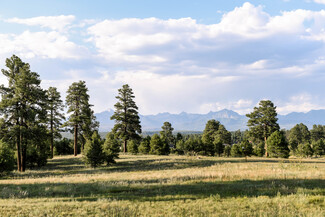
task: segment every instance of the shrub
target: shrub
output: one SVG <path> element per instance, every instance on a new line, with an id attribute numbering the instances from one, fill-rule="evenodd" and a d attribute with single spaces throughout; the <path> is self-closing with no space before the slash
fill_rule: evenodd
<path id="1" fill-rule="evenodd" d="M 304 157 L 311 157 L 313 154 L 313 150 L 310 144 L 308 143 L 302 143 L 298 145 L 298 152 L 299 156 Z"/>
<path id="2" fill-rule="evenodd" d="M 151 139 L 150 144 L 150 154 L 160 155 L 164 155 L 166 154 L 165 151 L 165 146 L 164 142 L 163 142 L 158 134 L 154 134 Z"/>
<path id="3" fill-rule="evenodd" d="M 63 140 L 55 141 L 54 144 L 54 154 L 57 155 L 70 155 L 74 153 L 73 144 L 73 140 L 66 138 L 61 139 Z"/>
<path id="4" fill-rule="evenodd" d="M 231 148 L 231 151 L 230 152 L 232 157 L 240 157 L 242 156 L 242 152 L 241 148 L 239 144 L 233 144 Z"/>
<path id="5" fill-rule="evenodd" d="M 321 139 L 317 141 L 312 143 L 312 147 L 313 149 L 314 155 L 319 156 L 324 155 L 325 153 L 325 145 L 323 140 Z"/>
<path id="6" fill-rule="evenodd" d="M 283 132 L 279 131 L 276 131 L 272 133 L 267 140 L 268 151 L 270 156 L 271 157 L 289 158 L 289 153 L 290 151 L 288 147 L 288 144 L 284 135 Z"/>
<path id="7" fill-rule="evenodd" d="M 6 173 L 10 172 L 14 170 L 15 164 L 14 152 L 10 149 L 9 145 L 1 140 L 0 141 L 0 175 L 2 175 Z"/>
<path id="8" fill-rule="evenodd" d="M 97 131 L 95 131 L 92 136 L 91 139 L 88 139 L 85 145 L 84 152 L 84 159 L 86 163 L 87 164 L 94 168 L 100 165 L 104 162 L 104 156 L 103 149 L 102 147 L 103 143 Z"/>
<path id="9" fill-rule="evenodd" d="M 138 147 L 139 145 L 137 141 L 133 140 L 129 140 L 127 144 L 127 150 L 129 153 L 136 154 L 138 153 Z"/>
<path id="10" fill-rule="evenodd" d="M 114 163 L 116 163 L 115 160 L 116 159 L 119 157 L 119 153 L 121 149 L 121 143 L 115 138 L 113 133 L 108 133 L 106 136 L 106 140 L 105 140 L 103 148 L 104 158 L 104 163 L 105 161 L 107 165 Z"/>
<path id="11" fill-rule="evenodd" d="M 138 148 L 138 151 L 143 154 L 148 154 L 150 151 L 150 140 L 151 140 L 150 136 L 148 136 L 142 140 Z"/>
<path id="12" fill-rule="evenodd" d="M 230 145 L 226 145 L 224 149 L 224 156 L 229 157 L 231 153 L 231 146 Z"/>

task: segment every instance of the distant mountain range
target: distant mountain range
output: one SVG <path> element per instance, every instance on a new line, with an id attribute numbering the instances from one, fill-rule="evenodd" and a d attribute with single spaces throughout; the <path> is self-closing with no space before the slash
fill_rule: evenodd
<path id="1" fill-rule="evenodd" d="M 143 131 L 160 131 L 163 124 L 166 121 L 170 122 L 175 130 L 176 131 L 203 131 L 205 126 L 206 122 L 211 119 L 215 119 L 221 122 L 228 130 L 233 131 L 238 129 L 243 130 L 247 129 L 247 118 L 245 115 L 241 115 L 231 110 L 224 109 L 216 112 L 210 112 L 206 114 L 194 114 L 183 112 L 179 114 L 161 113 L 154 115 L 140 115 L 140 118 Z M 308 126 L 309 130 L 313 124 L 318 124 L 325 125 L 325 110 L 311 110 L 311 111 L 304 113 L 293 112 L 286 115 L 278 115 L 279 123 L 282 128 L 288 129 L 292 128 L 295 124 L 303 123 Z M 100 123 L 100 132 L 110 131 L 114 125 L 114 121 L 110 120 L 110 118 L 114 113 L 113 109 L 99 113 L 95 114 L 97 119 Z"/>

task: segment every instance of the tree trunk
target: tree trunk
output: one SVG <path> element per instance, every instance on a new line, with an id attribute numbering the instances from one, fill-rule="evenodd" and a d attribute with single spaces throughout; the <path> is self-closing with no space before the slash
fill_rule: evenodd
<path id="1" fill-rule="evenodd" d="M 268 157 L 269 156 L 267 146 L 267 139 L 268 138 L 264 137 L 265 143 L 265 157 Z"/>
<path id="2" fill-rule="evenodd" d="M 26 144 L 22 145 L 22 151 L 21 162 L 22 160 L 21 165 L 21 172 L 25 172 L 26 168 L 26 159 L 27 155 Z"/>
<path id="3" fill-rule="evenodd" d="M 124 140 L 124 153 L 128 152 L 127 151 L 127 140 Z"/>
<path id="4" fill-rule="evenodd" d="M 51 148 L 50 146 L 51 152 L 51 158 L 55 157 L 54 156 L 54 139 L 53 124 L 53 112 L 51 109 L 51 121 L 50 125 L 51 124 L 50 128 L 51 132 Z"/>
<path id="5" fill-rule="evenodd" d="M 75 125 L 74 130 L 74 156 L 77 156 L 77 149 L 78 135 L 78 125 Z"/>
<path id="6" fill-rule="evenodd" d="M 17 135 L 16 147 L 17 149 L 17 170 L 20 171 L 21 171 L 21 152 L 20 139 L 20 135 Z"/>

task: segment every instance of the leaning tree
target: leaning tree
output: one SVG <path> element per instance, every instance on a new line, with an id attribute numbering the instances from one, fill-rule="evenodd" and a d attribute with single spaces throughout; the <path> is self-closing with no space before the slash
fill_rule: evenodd
<path id="1" fill-rule="evenodd" d="M 267 138 L 274 132 L 279 130 L 280 128 L 277 122 L 278 118 L 277 117 L 276 106 L 269 100 L 263 100 L 259 102 L 259 107 L 254 107 L 254 111 L 251 113 L 246 115 L 249 119 L 247 123 L 247 125 L 249 128 L 249 135 L 255 139 L 261 141 L 265 140 L 264 141 L 265 145 L 265 156 L 268 156 Z"/>
<path id="2" fill-rule="evenodd" d="M 115 98 L 119 101 L 114 105 L 115 109 L 115 113 L 111 116 L 111 120 L 115 120 L 115 124 L 112 131 L 115 135 L 115 136 L 123 141 L 124 152 L 127 152 L 127 141 L 131 139 L 140 139 L 141 128 L 139 115 L 138 114 L 138 108 L 134 100 L 135 96 L 132 90 L 127 83 L 121 87 L 118 91 L 118 96 Z"/>

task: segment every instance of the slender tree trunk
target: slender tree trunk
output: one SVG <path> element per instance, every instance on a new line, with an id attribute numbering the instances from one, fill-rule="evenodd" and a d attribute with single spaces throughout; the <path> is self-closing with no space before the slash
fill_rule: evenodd
<path id="1" fill-rule="evenodd" d="M 269 156 L 267 146 L 267 139 L 268 138 L 264 137 L 265 143 L 265 157 L 268 157 Z"/>
<path id="2" fill-rule="evenodd" d="M 17 170 L 20 171 L 21 171 L 21 132 L 20 127 L 19 120 L 17 120 L 17 125 L 19 125 L 19 129 L 18 133 L 16 137 L 16 141 L 17 155 Z"/>
<path id="3" fill-rule="evenodd" d="M 21 162 L 22 160 L 21 167 L 21 172 L 25 172 L 26 168 L 26 159 L 27 155 L 26 144 L 22 145 L 22 153 Z"/>
<path id="4" fill-rule="evenodd" d="M 74 130 L 74 156 L 77 156 L 77 149 L 78 135 L 78 125 L 75 125 Z"/>
<path id="5" fill-rule="evenodd" d="M 128 152 L 127 151 L 127 140 L 124 140 L 124 153 Z"/>
<path id="6" fill-rule="evenodd" d="M 50 128 L 51 132 L 51 148 L 50 146 L 51 152 L 51 158 L 55 157 L 54 156 L 54 139 L 53 124 L 53 110 L 51 110 L 51 121 L 50 126 L 51 124 Z"/>

